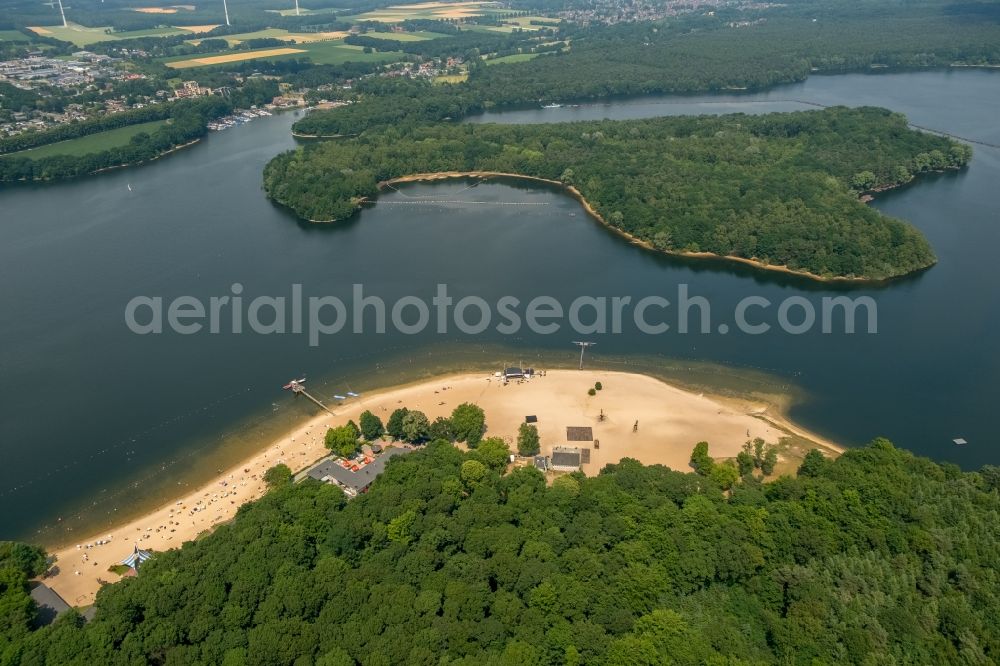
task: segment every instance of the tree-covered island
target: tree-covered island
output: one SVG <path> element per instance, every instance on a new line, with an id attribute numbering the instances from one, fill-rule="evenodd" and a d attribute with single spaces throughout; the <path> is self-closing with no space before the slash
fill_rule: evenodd
<path id="1" fill-rule="evenodd" d="M 963 167 L 972 156 L 969 146 L 908 128 L 905 117 L 880 108 L 842 108 L 753 116 L 685 117 L 531 125 L 423 124 L 401 128 L 382 126 L 353 137 L 309 146 L 277 156 L 265 169 L 264 184 L 269 196 L 309 220 L 331 220 L 349 217 L 369 198 L 377 195 L 380 182 L 415 174 L 489 172 L 513 174 L 559 182 L 577 191 L 603 222 L 658 250 L 673 253 L 710 253 L 825 278 L 884 280 L 923 269 L 935 263 L 934 253 L 921 233 L 906 223 L 884 215 L 860 202 L 859 193 L 906 184 L 919 172 Z"/>

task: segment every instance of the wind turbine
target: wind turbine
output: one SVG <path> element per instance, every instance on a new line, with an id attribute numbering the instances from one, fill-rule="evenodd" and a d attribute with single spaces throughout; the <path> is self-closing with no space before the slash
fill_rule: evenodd
<path id="1" fill-rule="evenodd" d="M 58 3 L 62 20 L 63 26 L 64 28 L 68 27 L 66 18 L 63 6 L 61 0 L 58 0 Z"/>
<path id="2" fill-rule="evenodd" d="M 223 0 L 225 19 L 226 25 L 229 26 L 231 25 L 228 13 L 228 9 L 226 0 Z"/>
<path id="3" fill-rule="evenodd" d="M 299 4 L 298 0 L 295 0 L 295 12 L 296 16 L 299 16 L 300 15 Z"/>

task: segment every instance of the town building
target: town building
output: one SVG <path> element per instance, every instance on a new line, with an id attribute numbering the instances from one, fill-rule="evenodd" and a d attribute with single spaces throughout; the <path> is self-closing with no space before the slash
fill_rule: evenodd
<path id="1" fill-rule="evenodd" d="M 386 465 L 391 458 L 409 453 L 411 449 L 393 447 L 386 450 L 371 462 L 363 466 L 350 465 L 345 468 L 345 461 L 334 458 L 327 458 L 316 465 L 307 472 L 307 476 L 320 481 L 334 483 L 344 489 L 346 493 L 352 496 L 366 491 L 371 484 L 384 470 Z"/>

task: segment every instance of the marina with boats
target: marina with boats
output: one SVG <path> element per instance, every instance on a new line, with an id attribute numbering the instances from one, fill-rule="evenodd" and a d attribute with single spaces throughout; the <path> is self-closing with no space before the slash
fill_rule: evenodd
<path id="1" fill-rule="evenodd" d="M 251 109 L 238 112 L 232 115 L 223 117 L 211 122 L 207 124 L 208 129 L 215 131 L 220 131 L 246 123 L 258 118 L 274 115 L 266 109 L 251 108 Z"/>

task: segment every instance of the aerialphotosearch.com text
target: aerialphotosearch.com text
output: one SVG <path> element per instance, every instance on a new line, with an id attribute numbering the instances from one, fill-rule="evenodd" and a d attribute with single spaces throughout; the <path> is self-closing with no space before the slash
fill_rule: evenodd
<path id="1" fill-rule="evenodd" d="M 142 335 L 173 333 L 185 335 L 212 334 L 307 335 L 309 346 L 318 346 L 323 338 L 341 333 L 380 334 L 395 332 L 411 336 L 431 329 L 437 334 L 460 333 L 473 336 L 491 329 L 503 335 L 520 335 L 526 331 L 545 336 L 567 331 L 579 335 L 619 334 L 630 329 L 647 335 L 682 334 L 730 334 L 762 335 L 776 330 L 794 336 L 816 331 L 823 333 L 878 333 L 877 303 L 870 297 L 826 296 L 810 299 L 796 294 L 776 301 L 762 296 L 748 296 L 727 307 L 725 316 L 719 317 L 708 297 L 692 294 L 688 284 L 680 284 L 670 295 L 622 296 L 579 296 L 566 303 L 552 296 L 540 295 L 527 299 L 504 295 L 491 301 L 475 295 L 452 297 L 446 284 L 438 284 L 434 296 L 427 298 L 410 295 L 390 300 L 365 292 L 363 284 L 353 284 L 350 297 L 304 295 L 302 284 L 292 284 L 288 295 L 247 295 L 241 283 L 233 283 L 228 294 L 202 298 L 184 295 L 169 299 L 141 294 L 131 299 L 125 307 L 125 323 L 132 332 Z"/>

